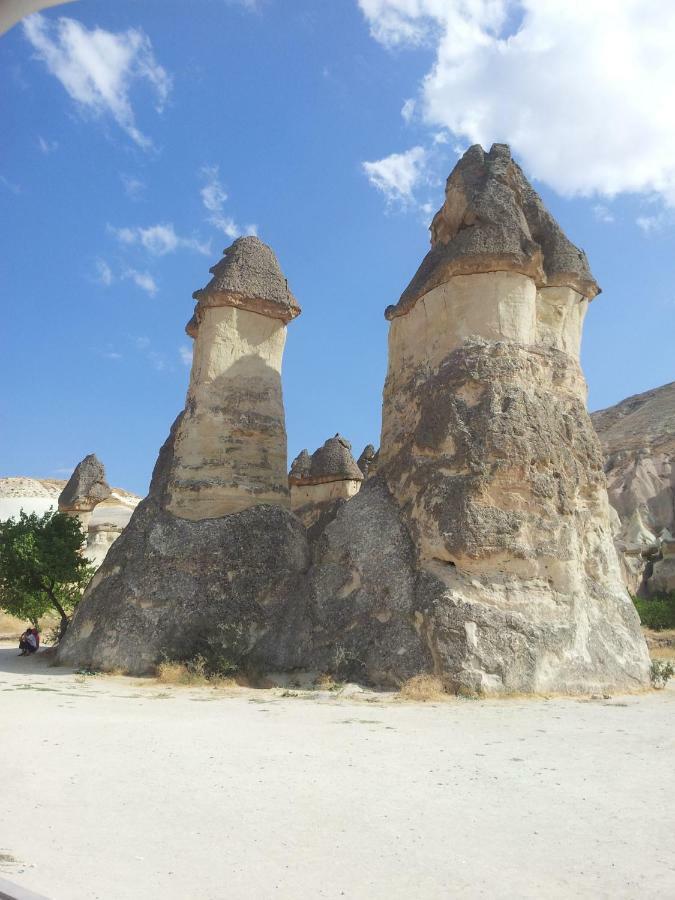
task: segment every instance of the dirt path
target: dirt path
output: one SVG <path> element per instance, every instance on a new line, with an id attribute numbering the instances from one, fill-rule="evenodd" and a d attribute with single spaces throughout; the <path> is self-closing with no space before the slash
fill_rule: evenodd
<path id="1" fill-rule="evenodd" d="M 240 900 L 344 898 L 400 900 L 458 897 L 521 898 L 652 898 L 675 896 L 675 823 L 674 784 L 675 690 L 599 701 L 556 700 L 458 701 L 416 705 L 379 697 L 372 702 L 324 695 L 310 699 L 268 691 L 168 688 L 134 679 L 78 676 L 3 648 L 0 652 L 0 875 L 57 900 Z"/>

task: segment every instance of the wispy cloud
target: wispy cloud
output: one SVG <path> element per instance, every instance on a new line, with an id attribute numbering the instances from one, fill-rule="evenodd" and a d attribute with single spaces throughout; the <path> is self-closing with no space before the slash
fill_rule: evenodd
<path id="1" fill-rule="evenodd" d="M 65 17 L 53 20 L 36 13 L 23 21 L 23 33 L 51 74 L 57 78 L 80 109 L 96 116 L 110 116 L 125 133 L 141 148 L 150 149 L 153 142 L 137 126 L 130 95 L 134 82 L 144 82 L 150 85 L 156 99 L 156 111 L 161 112 L 171 90 L 171 77 L 155 58 L 150 40 L 142 29 L 134 28 L 116 34 L 97 27 L 90 30 L 78 21 Z"/>
<path id="2" fill-rule="evenodd" d="M 607 224 L 615 223 L 615 216 L 609 207 L 603 204 L 597 204 L 593 206 L 593 214 L 596 221 Z"/>
<path id="3" fill-rule="evenodd" d="M 193 348 L 185 345 L 179 346 L 179 354 L 181 362 L 186 366 L 189 367 L 192 365 L 193 355 Z"/>
<path id="4" fill-rule="evenodd" d="M 140 179 L 134 176 L 123 173 L 120 173 L 120 177 L 125 193 L 130 199 L 135 200 L 140 199 L 144 192 L 146 187 L 145 183 Z"/>
<path id="5" fill-rule="evenodd" d="M 94 280 L 101 285 L 108 287 L 112 284 L 114 279 L 111 267 L 109 265 L 103 258 L 97 258 L 95 265 L 96 272 Z"/>
<path id="6" fill-rule="evenodd" d="M 114 235 L 121 244 L 128 246 L 140 246 L 154 256 L 163 256 L 181 249 L 188 249 L 208 256 L 211 252 L 211 242 L 204 243 L 194 238 L 187 238 L 178 236 L 172 223 L 159 223 L 148 227 L 115 227 L 108 224 L 108 231 Z"/>
<path id="7" fill-rule="evenodd" d="M 219 166 L 204 166 L 201 171 L 201 175 L 205 182 L 200 191 L 203 205 L 209 214 L 208 219 L 209 223 L 219 229 L 229 238 L 233 240 L 242 234 L 253 235 L 257 234 L 257 225 L 251 224 L 242 227 L 237 224 L 235 220 L 224 212 L 224 206 L 228 196 L 220 180 Z"/>
<path id="8" fill-rule="evenodd" d="M 48 155 L 53 152 L 57 150 L 59 145 L 57 141 L 53 141 L 46 139 L 41 134 L 38 138 L 38 146 L 44 155 Z"/>
<path id="9" fill-rule="evenodd" d="M 137 286 L 146 292 L 151 296 L 154 296 L 158 291 L 158 287 L 155 280 L 151 274 L 147 272 L 141 272 L 131 268 L 125 270 L 123 277 L 134 282 Z"/>
<path id="10" fill-rule="evenodd" d="M 17 195 L 21 193 L 21 187 L 7 178 L 3 175 L 0 175 L 0 184 L 7 190 L 13 194 Z"/>
<path id="11" fill-rule="evenodd" d="M 380 160 L 362 163 L 362 167 L 371 184 L 384 194 L 388 202 L 399 202 L 405 205 L 414 201 L 414 189 L 426 179 L 426 173 L 427 151 L 421 146 L 416 146 L 405 152 L 401 153 L 394 153 Z"/>
<path id="12" fill-rule="evenodd" d="M 401 109 L 401 115 L 405 122 L 408 123 L 411 121 L 414 115 L 416 106 L 416 102 L 414 98 L 409 98 L 405 100 Z"/>

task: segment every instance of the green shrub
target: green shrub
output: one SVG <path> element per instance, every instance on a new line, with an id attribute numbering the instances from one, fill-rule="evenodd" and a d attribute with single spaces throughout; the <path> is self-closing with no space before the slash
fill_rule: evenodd
<path id="1" fill-rule="evenodd" d="M 650 676 L 652 684 L 657 688 L 661 688 L 665 687 L 667 683 L 675 674 L 675 669 L 672 663 L 661 660 L 653 660 L 651 665 Z"/>
<path id="2" fill-rule="evenodd" d="M 643 626 L 655 630 L 675 628 L 675 592 L 658 594 L 648 598 L 632 597 Z"/>

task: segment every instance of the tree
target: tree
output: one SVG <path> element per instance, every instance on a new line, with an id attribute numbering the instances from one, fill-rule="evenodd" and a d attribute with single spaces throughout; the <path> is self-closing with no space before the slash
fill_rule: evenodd
<path id="1" fill-rule="evenodd" d="M 27 514 L 21 510 L 18 519 L 0 520 L 0 608 L 37 626 L 38 619 L 53 609 L 60 617 L 59 637 L 63 636 L 73 611 L 94 571 L 83 553 L 85 534 L 78 519 L 49 511 L 40 516 L 35 513 Z"/>

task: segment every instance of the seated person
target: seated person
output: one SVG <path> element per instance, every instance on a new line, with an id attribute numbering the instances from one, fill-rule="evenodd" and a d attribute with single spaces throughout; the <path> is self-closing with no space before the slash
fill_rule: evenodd
<path id="1" fill-rule="evenodd" d="M 37 651 L 39 644 L 39 637 L 37 637 L 37 629 L 28 628 L 21 636 L 20 639 L 19 648 L 21 652 L 19 655 L 24 656 Z"/>

